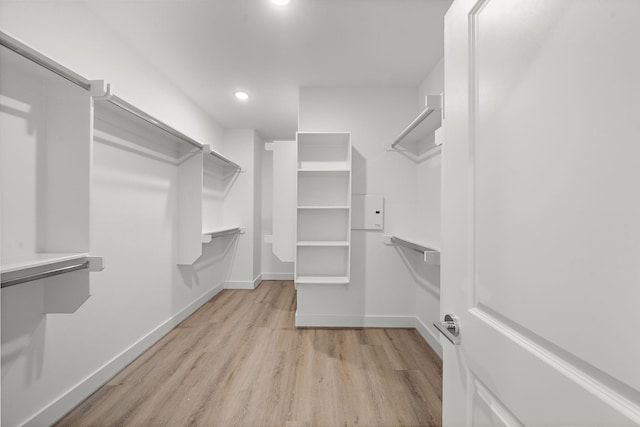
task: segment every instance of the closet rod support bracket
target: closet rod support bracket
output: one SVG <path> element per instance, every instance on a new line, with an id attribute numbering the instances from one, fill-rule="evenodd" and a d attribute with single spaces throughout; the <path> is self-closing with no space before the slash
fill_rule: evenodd
<path id="1" fill-rule="evenodd" d="M 112 97 L 111 88 L 110 84 L 103 80 L 90 80 L 91 86 L 90 93 L 93 98 L 97 100 L 107 100 Z"/>

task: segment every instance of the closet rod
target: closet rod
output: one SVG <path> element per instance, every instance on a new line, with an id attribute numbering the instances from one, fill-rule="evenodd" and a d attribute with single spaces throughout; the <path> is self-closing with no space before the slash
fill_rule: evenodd
<path id="1" fill-rule="evenodd" d="M 235 228 L 207 233 L 204 233 L 212 238 L 218 237 L 231 234 L 239 234 L 242 230 L 238 227 Z"/>
<path id="2" fill-rule="evenodd" d="M 90 90 L 91 86 L 90 81 L 47 57 L 38 52 L 29 46 L 21 42 L 4 32 L 0 30 L 0 44 L 27 59 L 47 69 L 86 90 Z"/>
<path id="3" fill-rule="evenodd" d="M 109 95 L 105 100 L 118 107 L 153 125 L 166 132 L 180 139 L 201 150 L 203 149 L 203 145 L 194 140 L 171 127 L 120 98 L 114 95 Z"/>
<path id="4" fill-rule="evenodd" d="M 427 252 L 439 252 L 438 250 L 414 243 L 392 235 L 391 239 L 391 243 L 409 248 L 422 253 Z"/>
<path id="5" fill-rule="evenodd" d="M 399 134 L 391 145 L 391 148 L 394 148 L 398 144 L 411 132 L 425 119 L 432 113 L 436 110 L 432 108 L 427 108 L 424 110 Z"/>
<path id="6" fill-rule="evenodd" d="M 210 154 L 215 157 L 228 164 L 240 171 L 242 171 L 242 167 L 234 162 L 230 160 L 218 153 L 212 150 L 209 154 Z"/>
<path id="7" fill-rule="evenodd" d="M 2 280 L 1 287 L 3 288 L 16 285 L 27 282 L 33 281 L 76 271 L 89 268 L 89 261 L 85 261 L 84 263 L 60 268 L 36 274 L 20 277 L 14 279 L 6 280 L 7 281 Z"/>

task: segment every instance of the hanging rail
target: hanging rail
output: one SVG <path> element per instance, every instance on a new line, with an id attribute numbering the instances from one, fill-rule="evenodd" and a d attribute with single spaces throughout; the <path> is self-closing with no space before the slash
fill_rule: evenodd
<path id="1" fill-rule="evenodd" d="M 86 90 L 90 91 L 92 87 L 91 81 L 74 72 L 49 58 L 4 32 L 0 30 L 0 45 L 5 47 L 31 61 L 47 69 Z M 201 150 L 205 150 L 203 145 L 168 125 L 120 98 L 107 92 L 104 96 L 96 96 L 95 99 L 104 100 L 128 112 L 145 121 Z M 206 149 L 208 153 L 242 172 L 242 167 L 220 154 L 210 149 Z"/>
<path id="2" fill-rule="evenodd" d="M 103 96 L 97 96 L 96 99 L 106 101 L 119 108 L 162 130 L 179 139 L 217 158 L 238 170 L 241 171 L 242 167 L 229 159 L 211 149 L 210 146 L 201 144 L 193 139 L 145 112 L 117 96 L 110 93 L 108 88 L 107 93 Z"/>
<path id="3" fill-rule="evenodd" d="M 30 275 L 7 280 L 1 280 L 1 287 L 3 288 L 41 279 L 68 273 L 89 268 L 90 264 L 89 260 L 82 263 L 75 265 L 63 267 L 55 269 L 40 273 Z"/>
<path id="4" fill-rule="evenodd" d="M 214 157 L 226 163 L 241 172 L 243 171 L 242 167 L 224 156 L 218 153 L 213 150 L 208 145 L 208 153 Z"/>
<path id="5" fill-rule="evenodd" d="M 442 107 L 442 95 L 428 95 L 426 98 L 426 107 L 394 140 L 390 148 L 393 149 L 408 135 L 429 116 L 436 110 L 440 111 Z"/>
<path id="6" fill-rule="evenodd" d="M 234 228 L 221 229 L 208 232 L 203 232 L 202 243 L 209 243 L 215 238 L 220 237 L 226 235 L 230 235 L 243 234 L 246 230 L 242 227 L 232 227 Z"/>
<path id="7" fill-rule="evenodd" d="M 424 258 L 424 261 L 430 264 L 439 265 L 440 263 L 440 251 L 423 245 L 400 238 L 396 236 L 390 236 L 389 242 L 392 244 L 402 246 L 413 250 L 422 253 Z"/>
<path id="8" fill-rule="evenodd" d="M 232 228 L 220 230 L 209 232 L 205 232 L 204 234 L 212 238 L 218 237 L 231 234 L 240 234 L 242 230 L 241 229 L 240 227 L 235 227 L 233 228 Z"/>
<path id="9" fill-rule="evenodd" d="M 85 78 L 56 62 L 38 52 L 34 49 L 2 31 L 0 31 L 0 44 L 27 59 L 47 69 L 86 90 L 91 90 L 91 84 L 89 80 Z"/>
<path id="10" fill-rule="evenodd" d="M 152 125 L 172 135 L 177 138 L 182 140 L 197 148 L 202 150 L 203 145 L 194 140 L 164 123 L 115 95 L 109 94 L 103 98 L 96 98 L 99 99 L 103 99 L 108 102 Z"/>

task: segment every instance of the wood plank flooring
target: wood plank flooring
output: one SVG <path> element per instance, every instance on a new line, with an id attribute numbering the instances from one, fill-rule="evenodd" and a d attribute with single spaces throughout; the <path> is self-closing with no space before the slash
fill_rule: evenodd
<path id="1" fill-rule="evenodd" d="M 414 329 L 295 329 L 294 322 L 296 300 L 293 283 L 289 281 L 265 281 L 255 290 L 225 290 L 212 299 L 62 419 L 57 426 L 330 426 L 441 426 L 442 367 L 440 359 Z"/>

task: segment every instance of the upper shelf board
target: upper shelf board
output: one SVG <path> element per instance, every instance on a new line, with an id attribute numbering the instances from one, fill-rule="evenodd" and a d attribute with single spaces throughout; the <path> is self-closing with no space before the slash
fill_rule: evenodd
<path id="1" fill-rule="evenodd" d="M 418 141 L 423 139 L 428 135 L 432 133 L 442 125 L 442 95 L 427 95 L 425 101 L 425 109 L 398 135 L 392 143 L 389 149 L 395 149 L 396 145 L 403 141 Z"/>

